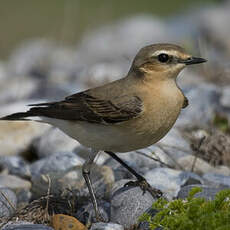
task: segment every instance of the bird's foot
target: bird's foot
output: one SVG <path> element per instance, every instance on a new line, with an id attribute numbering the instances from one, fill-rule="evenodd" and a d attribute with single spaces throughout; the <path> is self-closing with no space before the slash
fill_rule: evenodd
<path id="1" fill-rule="evenodd" d="M 96 221 L 98 222 L 102 222 L 106 223 L 107 222 L 103 217 L 99 211 L 97 214 L 96 212 Z"/>
<path id="2" fill-rule="evenodd" d="M 147 191 L 151 194 L 153 198 L 158 198 L 162 197 L 163 193 L 159 190 L 157 189 L 152 187 L 146 180 L 147 179 L 142 178 L 136 181 L 130 181 L 123 186 L 126 187 L 140 187 L 142 189 L 143 193 L 143 194 Z"/>
<path id="3" fill-rule="evenodd" d="M 88 213 L 87 211 L 83 213 L 84 217 L 85 215 L 84 220 L 83 222 L 87 228 L 90 228 L 91 227 L 93 223 L 98 222 L 102 222 L 107 223 L 106 219 L 104 218 L 100 212 L 96 212 L 95 216 L 93 217 L 89 215 L 89 211 Z"/>

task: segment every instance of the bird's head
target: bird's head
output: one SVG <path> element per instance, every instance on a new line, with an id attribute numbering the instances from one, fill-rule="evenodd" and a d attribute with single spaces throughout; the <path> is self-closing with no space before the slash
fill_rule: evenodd
<path id="1" fill-rule="evenodd" d="M 170 78 L 176 78 L 180 71 L 188 65 L 197 64 L 202 63 L 207 61 L 202 58 L 194 57 L 187 53 L 184 49 L 179 46 L 172 44 L 155 44 L 144 47 L 140 50 L 134 59 L 131 69 L 131 71 L 135 71 L 141 75 L 146 77 L 155 78 L 153 77 L 165 79 Z"/>

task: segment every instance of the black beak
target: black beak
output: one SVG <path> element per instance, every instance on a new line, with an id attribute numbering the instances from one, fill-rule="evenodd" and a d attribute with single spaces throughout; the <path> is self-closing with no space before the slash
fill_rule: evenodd
<path id="1" fill-rule="evenodd" d="M 178 60 L 179 63 L 183 63 L 187 65 L 198 64 L 202 63 L 207 62 L 207 60 L 202 58 L 196 57 L 190 57 L 190 58 L 183 60 L 182 59 Z"/>

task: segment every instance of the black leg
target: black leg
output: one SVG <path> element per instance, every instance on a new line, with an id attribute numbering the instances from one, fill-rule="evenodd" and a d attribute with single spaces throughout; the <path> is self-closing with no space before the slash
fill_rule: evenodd
<path id="1" fill-rule="evenodd" d="M 139 174 L 133 169 L 129 166 L 123 161 L 114 153 L 110 151 L 104 151 L 110 156 L 117 161 L 123 166 L 137 178 L 137 181 L 131 181 L 125 184 L 125 186 L 138 186 L 144 191 L 142 192 L 149 191 L 154 198 L 157 198 L 162 196 L 163 195 L 161 191 L 157 189 L 151 187 L 151 185 L 149 185 L 144 177 Z"/>
<path id="2" fill-rule="evenodd" d="M 97 202 L 94 190 L 92 186 L 91 180 L 90 177 L 90 170 L 94 160 L 98 152 L 92 150 L 92 152 L 89 157 L 83 165 L 82 169 L 82 173 L 87 185 L 89 192 L 91 200 L 93 204 L 97 221 L 103 221 L 103 219 L 99 211 Z"/>

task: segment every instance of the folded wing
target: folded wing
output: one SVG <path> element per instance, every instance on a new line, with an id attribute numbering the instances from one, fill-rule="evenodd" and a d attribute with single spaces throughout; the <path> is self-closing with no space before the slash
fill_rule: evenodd
<path id="1" fill-rule="evenodd" d="M 112 124 L 129 120 L 137 117 L 141 114 L 143 110 L 143 106 L 142 102 L 140 98 L 136 96 L 131 96 L 125 95 L 113 98 L 109 100 L 104 100 L 93 96 L 89 94 L 88 95 L 86 90 L 85 92 L 78 93 L 70 96 L 59 102 L 55 102 L 38 104 L 33 104 L 31 109 L 27 112 L 23 113 L 18 113 L 7 116 L 1 119 L 9 120 L 13 120 L 22 119 L 26 117 L 35 116 L 42 116 L 59 119 L 74 121 L 85 121 L 93 123 Z"/>

